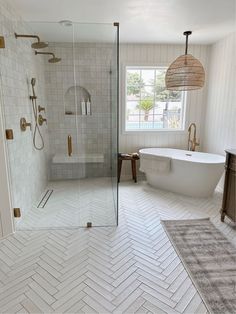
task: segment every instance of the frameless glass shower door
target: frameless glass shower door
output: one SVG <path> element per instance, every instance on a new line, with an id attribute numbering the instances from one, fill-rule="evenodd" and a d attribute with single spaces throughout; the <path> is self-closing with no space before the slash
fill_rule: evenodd
<path id="1" fill-rule="evenodd" d="M 10 165 L 12 181 L 14 186 L 20 186 L 16 174 L 20 168 L 13 156 L 20 142 L 21 147 L 31 151 L 28 155 L 28 163 L 33 164 L 34 172 L 29 172 L 29 182 L 21 184 L 20 189 L 14 188 L 13 192 L 15 201 L 14 207 L 21 207 L 22 218 L 17 220 L 17 228 L 25 230 L 48 228 L 70 228 L 100 226 L 116 226 L 118 219 L 117 153 L 118 130 L 118 25 L 108 24 L 95 24 L 73 23 L 69 21 L 63 21 L 59 23 L 29 23 L 26 28 L 29 33 L 40 35 L 41 40 L 48 43 L 48 47 L 32 50 L 30 43 L 24 47 L 25 54 L 29 54 L 32 65 L 27 73 L 26 92 L 26 120 L 31 123 L 32 128 L 24 132 L 19 128 L 19 122 L 24 112 L 15 117 L 16 121 L 14 127 L 19 135 L 9 146 Z M 34 131 L 36 123 L 45 143 L 43 149 L 37 150 L 33 144 Z M 35 77 L 36 106 L 37 110 L 35 115 L 30 98 L 31 94 L 30 81 Z M 37 187 L 30 202 L 22 191 L 30 190 L 33 182 Z M 5 120 L 7 125 L 11 120 L 6 109 Z M 15 45 L 22 48 L 22 41 L 14 39 Z M 40 141 L 39 133 L 36 133 L 36 141 Z M 46 173 L 45 177 L 39 174 Z"/>
<path id="2" fill-rule="evenodd" d="M 110 92 L 111 98 L 111 165 L 112 173 L 111 171 L 112 181 L 112 186 L 114 203 L 114 207 L 116 218 L 116 223 L 118 224 L 119 199 L 118 196 L 118 162 L 117 155 L 118 157 L 119 137 L 119 23 L 113 23 L 116 28 L 115 39 L 113 47 L 111 66 L 111 78 L 110 82 L 111 88 Z"/>
<path id="3" fill-rule="evenodd" d="M 117 67 L 113 60 L 117 56 L 116 51 L 117 43 L 116 45 L 117 27 L 110 24 L 74 24 L 74 67 L 75 83 L 77 94 L 77 106 L 78 106 L 76 119 L 78 135 L 77 150 L 78 156 L 84 156 L 84 162 L 78 166 L 84 171 L 83 176 L 78 182 L 80 208 L 86 208 L 86 210 L 81 210 L 80 220 L 83 225 L 92 224 L 92 226 L 108 226 L 115 225 L 117 221 L 117 193 L 118 187 L 113 184 L 115 179 L 117 183 L 117 176 L 114 169 L 115 165 L 113 161 L 117 159 L 117 123 L 115 127 L 114 122 L 117 118 L 117 105 L 116 100 L 113 96 Z"/>

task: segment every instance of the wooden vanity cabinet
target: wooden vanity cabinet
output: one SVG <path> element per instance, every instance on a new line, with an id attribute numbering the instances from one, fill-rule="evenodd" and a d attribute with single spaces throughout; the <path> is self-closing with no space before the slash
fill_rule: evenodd
<path id="1" fill-rule="evenodd" d="M 230 218 L 233 222 L 236 222 L 236 149 L 231 149 L 233 150 L 226 150 L 225 177 L 224 187 L 223 198 L 221 213 L 221 220 L 223 223 L 225 216 L 225 215 Z"/>

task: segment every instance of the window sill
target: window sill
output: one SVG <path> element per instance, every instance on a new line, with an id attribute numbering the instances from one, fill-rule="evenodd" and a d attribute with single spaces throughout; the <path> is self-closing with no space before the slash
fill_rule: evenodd
<path id="1" fill-rule="evenodd" d="M 152 134 L 155 135 L 159 133 L 172 134 L 174 135 L 179 134 L 187 134 L 187 130 L 181 129 L 175 130 L 165 129 L 167 130 L 161 129 L 159 130 L 129 130 L 131 131 L 124 130 L 120 133 L 123 135 L 139 135 L 137 134 L 144 135 L 144 134 L 148 135 Z"/>

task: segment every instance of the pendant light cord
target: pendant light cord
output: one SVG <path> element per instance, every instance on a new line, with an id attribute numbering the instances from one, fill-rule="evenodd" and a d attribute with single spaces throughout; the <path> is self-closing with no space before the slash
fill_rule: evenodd
<path id="1" fill-rule="evenodd" d="M 188 51 L 188 35 L 186 35 L 186 42 L 185 51 L 185 55 L 187 55 Z"/>
<path id="2" fill-rule="evenodd" d="M 188 53 L 188 36 L 192 34 L 192 31 L 186 31 L 182 34 L 186 36 L 186 40 L 185 51 L 185 55 L 189 54 Z"/>

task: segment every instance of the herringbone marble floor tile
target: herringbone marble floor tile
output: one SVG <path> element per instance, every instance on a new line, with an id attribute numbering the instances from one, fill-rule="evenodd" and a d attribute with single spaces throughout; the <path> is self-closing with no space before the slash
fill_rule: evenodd
<path id="1" fill-rule="evenodd" d="M 219 212 L 222 194 L 216 193 L 213 198 L 205 199 L 195 199 L 153 189 L 142 183 L 134 184 L 129 182 L 120 184 L 120 225 L 116 228 L 111 227 L 105 228 L 48 230 L 34 231 L 20 231 L 0 242 L 0 313 L 150 313 L 183 313 L 187 314 L 198 313 L 207 313 L 206 309 L 200 297 L 166 235 L 160 223 L 160 219 L 178 219 L 206 217 L 210 216 L 212 220 L 224 234 L 236 244 L 236 230 L 228 222 L 220 223 Z"/>

